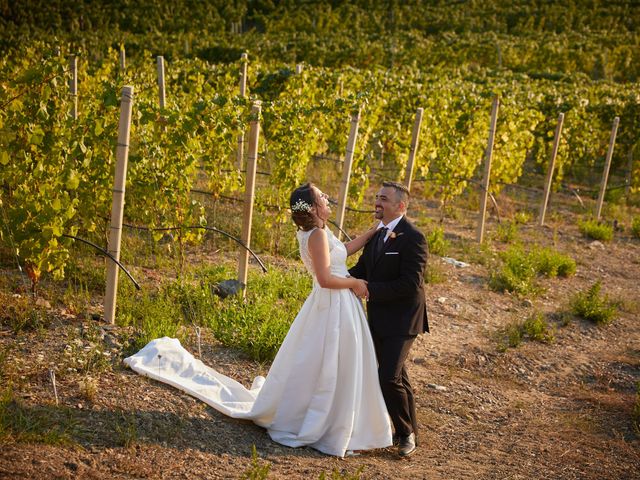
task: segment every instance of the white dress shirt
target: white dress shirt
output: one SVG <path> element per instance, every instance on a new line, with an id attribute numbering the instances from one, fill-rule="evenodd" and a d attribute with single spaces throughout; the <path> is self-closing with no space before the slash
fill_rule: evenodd
<path id="1" fill-rule="evenodd" d="M 384 241 L 385 242 L 386 242 L 392 232 L 404 215 L 401 215 L 390 222 L 386 225 L 381 221 L 377 228 L 377 230 L 384 227 L 388 228 Z"/>

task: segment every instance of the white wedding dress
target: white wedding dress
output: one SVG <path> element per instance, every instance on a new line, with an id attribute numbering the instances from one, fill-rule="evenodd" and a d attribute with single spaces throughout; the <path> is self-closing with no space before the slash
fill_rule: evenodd
<path id="1" fill-rule="evenodd" d="M 298 238 L 302 260 L 314 279 L 313 289 L 295 319 L 274 360 L 266 378 L 257 376 L 250 389 L 206 366 L 181 347 L 178 340 L 165 337 L 152 341 L 136 354 L 123 360 L 136 372 L 167 383 L 198 398 L 219 411 L 233 418 L 248 419 L 265 428 L 274 441 L 292 447 L 309 446 L 327 454 L 343 457 L 348 450 L 363 450 L 391 446 L 391 425 L 379 385 L 374 348 L 362 304 L 350 289 L 322 289 L 316 281 L 308 249 L 308 239 L 312 231 L 298 231 Z M 347 277 L 345 246 L 327 229 L 332 275 Z"/>

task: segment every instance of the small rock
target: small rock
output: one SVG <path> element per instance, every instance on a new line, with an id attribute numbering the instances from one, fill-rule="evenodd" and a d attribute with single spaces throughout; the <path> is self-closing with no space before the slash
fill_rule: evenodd
<path id="1" fill-rule="evenodd" d="M 523 303 L 524 306 L 529 308 L 533 307 L 533 302 L 529 299 L 524 299 L 522 303 Z"/>
<path id="2" fill-rule="evenodd" d="M 480 366 L 483 366 L 487 361 L 486 357 L 482 355 L 477 355 L 478 363 Z"/>
<path id="3" fill-rule="evenodd" d="M 441 304 L 442 304 L 446 303 L 447 299 L 446 297 L 438 297 L 436 301 Z"/>
<path id="4" fill-rule="evenodd" d="M 421 365 L 426 364 L 426 359 L 423 357 L 417 357 L 413 359 L 413 362 L 418 365 Z"/>
<path id="5" fill-rule="evenodd" d="M 51 306 L 50 302 L 42 298 L 38 298 L 36 301 L 36 306 L 42 307 L 50 310 Z"/>
<path id="6" fill-rule="evenodd" d="M 429 387 L 437 391 L 441 391 L 442 392 L 447 391 L 447 388 L 443 386 L 435 384 L 430 383 L 426 385 Z"/>
<path id="7" fill-rule="evenodd" d="M 600 241 L 596 240 L 588 244 L 588 247 L 591 249 L 599 249 L 604 250 L 605 248 L 605 247 Z"/>
<path id="8" fill-rule="evenodd" d="M 245 285 L 237 280 L 231 279 L 233 280 L 225 280 L 217 284 L 212 285 L 211 288 L 212 293 L 222 298 L 237 294 L 245 288 Z"/>

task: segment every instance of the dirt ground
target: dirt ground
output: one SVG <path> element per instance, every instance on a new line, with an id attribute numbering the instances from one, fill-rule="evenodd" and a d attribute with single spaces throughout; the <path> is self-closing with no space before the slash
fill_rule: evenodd
<path id="1" fill-rule="evenodd" d="M 323 455 L 309 448 L 291 449 L 272 442 L 264 430 L 248 422 L 230 419 L 176 389 L 140 376 L 118 364 L 98 376 L 95 396 L 90 402 L 80 394 L 77 375 L 58 375 L 59 406 L 55 406 L 46 359 L 60 354 L 81 328 L 92 328 L 70 315 L 61 315 L 46 333 L 16 336 L 8 330 L 0 331 L 0 345 L 7 356 L 5 364 L 19 380 L 13 391 L 30 409 L 45 409 L 53 415 L 72 415 L 84 435 L 82 443 L 63 446 L 8 442 L 0 446 L 0 477 L 16 479 L 47 478 L 239 478 L 252 467 L 252 445 L 257 449 L 259 465 L 270 465 L 269 478 L 318 478 L 323 472 L 329 479 L 334 472 L 369 479 L 640 479 L 640 439 L 632 425 L 637 383 L 640 379 L 640 325 L 638 318 L 640 270 L 640 241 L 623 234 L 601 246 L 581 237 L 576 227 L 565 223 L 562 228 L 523 226 L 520 234 L 528 242 L 553 244 L 579 261 L 575 277 L 542 281 L 546 292 L 529 300 L 494 292 L 487 287 L 488 269 L 476 263 L 460 269 L 433 255 L 429 261 L 439 264 L 446 281 L 427 286 L 432 333 L 419 337 L 410 355 L 409 370 L 417 396 L 421 443 L 415 455 L 401 460 L 392 448 L 367 452 L 342 459 Z M 567 323 L 568 300 L 574 292 L 584 289 L 600 278 L 608 295 L 624 302 L 619 319 L 602 328 L 572 316 Z M 524 319 L 535 310 L 545 313 L 555 327 L 555 342 L 549 344 L 527 341 L 504 352 L 498 350 L 495 331 L 512 321 Z M 204 336 L 202 356 L 205 363 L 248 385 L 256 374 L 264 374 L 269 366 L 256 363 Z M 97 332 L 115 359 L 119 353 L 119 329 L 101 325 Z M 451 238 L 474 239 L 474 227 L 445 219 L 444 229 Z M 194 338 L 188 348 L 197 352 Z"/>

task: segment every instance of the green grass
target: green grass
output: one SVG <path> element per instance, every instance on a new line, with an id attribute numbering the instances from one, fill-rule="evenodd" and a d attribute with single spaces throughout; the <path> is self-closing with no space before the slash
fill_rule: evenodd
<path id="1" fill-rule="evenodd" d="M 610 241 L 613 237 L 613 227 L 609 225 L 602 223 L 592 219 L 586 219 L 588 220 L 579 221 L 578 225 L 581 233 L 585 238 L 604 241 Z"/>
<path id="2" fill-rule="evenodd" d="M 7 388 L 0 394 L 0 439 L 10 439 L 18 442 L 41 443 L 52 445 L 68 445 L 74 443 L 73 438 L 77 433 L 77 422 L 74 418 L 70 409 L 44 406 L 27 406 L 20 400 L 15 398 L 11 389 Z"/>
<path id="3" fill-rule="evenodd" d="M 585 291 L 579 292 L 571 299 L 571 310 L 574 315 L 594 322 L 599 325 L 605 325 L 614 321 L 618 313 L 618 307 L 616 303 L 609 300 L 608 296 L 601 294 L 602 282 L 598 280 L 589 288 Z"/>
<path id="4" fill-rule="evenodd" d="M 525 296 L 539 293 L 539 289 L 535 282 L 536 276 L 536 272 L 533 264 L 530 258 L 521 247 L 516 246 L 509 249 L 500 255 L 502 263 L 497 269 L 491 272 L 489 278 L 489 287 L 493 290 L 501 292 L 508 291 Z"/>
<path id="5" fill-rule="evenodd" d="M 425 276 L 425 280 L 427 284 L 437 284 L 444 283 L 447 279 L 446 275 L 440 264 L 437 264 L 432 261 L 428 262 Z"/>
<path id="6" fill-rule="evenodd" d="M 557 276 L 562 277 L 568 277 L 576 273 L 576 262 L 570 257 L 550 248 L 536 248 L 531 252 L 537 273 L 552 278 Z"/>
<path id="7" fill-rule="evenodd" d="M 267 274 L 252 270 L 249 275 L 247 292 L 245 300 L 239 295 L 222 299 L 213 293 L 213 285 L 223 280 L 235 278 L 235 269 L 226 265 L 202 267 L 186 274 L 181 278 L 164 284 L 154 291 L 134 292 L 131 287 L 122 285 L 124 291 L 119 303 L 117 320 L 119 325 L 135 327 L 135 331 L 129 342 L 128 352 L 133 352 L 141 348 L 154 338 L 168 336 L 183 339 L 187 328 L 197 326 L 208 327 L 215 337 L 225 345 L 239 349 L 255 360 L 268 361 L 273 359 L 289 329 L 291 323 L 311 290 L 311 280 L 308 274 L 301 269 L 284 266 L 272 266 Z"/>
<path id="8" fill-rule="evenodd" d="M 640 217 L 634 217 L 631 224 L 631 230 L 633 234 L 636 238 L 640 238 Z"/>
<path id="9" fill-rule="evenodd" d="M 490 288 L 496 291 L 509 291 L 523 296 L 528 295 L 536 295 L 541 289 L 537 281 L 538 276 L 545 276 L 551 278 L 558 276 L 565 277 L 575 274 L 576 264 L 572 258 L 547 247 L 534 246 L 530 251 L 526 251 L 522 245 L 513 245 L 499 255 L 501 262 L 490 272 L 489 283 Z"/>
<path id="10" fill-rule="evenodd" d="M 273 268 L 266 274 L 255 274 L 249 277 L 249 288 L 244 302 L 240 297 L 228 298 L 223 300 L 216 299 L 219 306 L 206 317 L 207 326 L 211 328 L 214 334 L 223 344 L 238 348 L 254 359 L 260 361 L 272 360 L 277 352 L 295 317 L 311 290 L 311 280 L 307 273 L 299 269 L 283 268 Z"/>
<path id="11" fill-rule="evenodd" d="M 29 294 L 23 294 L 19 296 L 12 297 L 7 293 L 0 291 L 0 324 L 10 328 L 15 333 L 30 331 L 42 331 L 48 327 L 52 319 L 46 308 L 36 304 L 36 299 Z"/>
<path id="12" fill-rule="evenodd" d="M 135 445 L 139 439 L 137 424 L 135 414 L 120 411 L 116 415 L 112 425 L 115 439 L 117 445 L 125 448 L 129 448 Z"/>
<path id="13" fill-rule="evenodd" d="M 516 224 L 525 224 L 531 221 L 532 217 L 532 214 L 528 211 L 521 210 L 521 211 L 516 212 L 513 219 Z"/>
<path id="14" fill-rule="evenodd" d="M 427 236 L 427 240 L 429 251 L 432 254 L 440 256 L 446 256 L 448 252 L 450 246 L 450 242 L 444 237 L 444 231 L 442 227 L 435 227 Z"/>
<path id="15" fill-rule="evenodd" d="M 517 348 L 524 339 L 548 344 L 554 342 L 555 338 L 553 329 L 545 319 L 542 313 L 536 312 L 523 321 L 515 322 L 509 324 L 498 331 L 498 350 L 505 352 L 509 348 Z"/>
<path id="16" fill-rule="evenodd" d="M 503 243 L 512 243 L 517 240 L 519 236 L 518 224 L 514 221 L 513 222 L 501 223 L 498 225 L 496 230 L 493 237 Z"/>
<path id="17" fill-rule="evenodd" d="M 142 293 L 130 294 L 120 294 L 116 316 L 116 322 L 121 326 L 135 326 L 135 334 L 129 339 L 126 353 L 131 353 L 137 351 L 153 339 L 166 336 L 182 339 L 180 332 L 181 316 L 179 306 L 161 290 L 160 292 L 151 292 L 143 289 Z"/>
<path id="18" fill-rule="evenodd" d="M 487 266 L 491 265 L 494 262 L 496 255 L 489 242 L 483 242 L 479 245 L 475 242 L 461 238 L 457 243 L 459 258 L 458 259 L 466 262 Z"/>
<path id="19" fill-rule="evenodd" d="M 252 452 L 251 465 L 245 470 L 240 478 L 244 480 L 263 480 L 267 478 L 271 467 L 271 464 L 260 460 L 256 449 L 255 445 L 252 445 Z"/>

